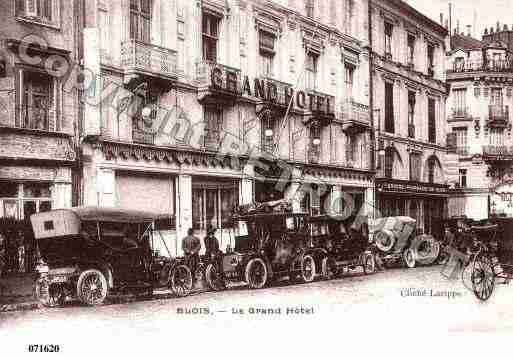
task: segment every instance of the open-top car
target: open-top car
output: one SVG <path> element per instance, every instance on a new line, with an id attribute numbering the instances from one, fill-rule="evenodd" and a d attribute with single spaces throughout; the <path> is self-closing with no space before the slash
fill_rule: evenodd
<path id="1" fill-rule="evenodd" d="M 309 228 L 313 247 L 325 249 L 325 255 L 321 259 L 321 270 L 324 278 L 329 279 L 339 274 L 348 269 L 353 269 L 361 266 L 365 274 L 369 274 L 375 272 L 375 263 L 374 256 L 369 238 L 369 232 L 366 218 L 358 218 L 354 216 L 347 218 L 342 218 L 338 216 L 322 215 L 308 217 Z"/>
<path id="2" fill-rule="evenodd" d="M 154 248 L 153 222 L 161 216 L 156 214 L 140 211 L 111 208 L 89 207 L 76 207 L 67 209 L 60 209 L 32 215 L 31 222 L 42 260 L 37 269 L 40 275 L 36 282 L 36 294 L 40 301 L 47 306 L 61 305 L 67 297 L 73 297 L 88 305 L 97 305 L 102 303 L 109 293 L 123 291 L 152 294 L 154 287 L 169 287 L 176 296 L 187 296 L 192 289 L 192 277 L 190 269 L 184 264 L 182 259 L 160 256 Z"/>
<path id="3" fill-rule="evenodd" d="M 320 261 L 325 255 L 325 251 L 321 248 L 316 248 L 311 245 L 306 219 L 307 213 L 293 213 L 286 202 L 259 203 L 252 206 L 240 208 L 237 214 L 232 217 L 236 225 L 234 250 L 223 255 L 222 268 L 210 263 L 206 270 L 206 279 L 211 289 L 218 290 L 225 287 L 221 281 L 246 282 L 250 288 L 256 289 L 261 288 L 272 281 L 288 276 L 290 280 L 295 281 L 312 282 L 317 275 Z"/>

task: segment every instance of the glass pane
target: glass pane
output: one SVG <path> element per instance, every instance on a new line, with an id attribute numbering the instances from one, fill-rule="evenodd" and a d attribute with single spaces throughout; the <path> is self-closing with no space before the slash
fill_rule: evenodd
<path id="1" fill-rule="evenodd" d="M 37 212 L 36 207 L 36 202 L 34 201 L 24 201 L 23 205 L 24 219 L 29 219 L 31 215 Z"/>
<path id="2" fill-rule="evenodd" d="M 237 194 L 235 189 L 222 189 L 221 192 L 221 214 L 222 226 L 225 228 L 232 227 L 232 214 L 235 207 L 237 203 Z"/>
<path id="3" fill-rule="evenodd" d="M 0 198 L 3 197 L 17 197 L 18 195 L 18 190 L 19 186 L 18 183 L 6 182 L 0 182 Z"/>
<path id="4" fill-rule="evenodd" d="M 218 190 L 216 189 L 207 189 L 206 192 L 206 225 L 211 224 L 216 227 L 218 227 L 217 217 L 218 211 L 217 213 L 218 205 L 218 200 L 217 196 L 218 194 Z"/>
<path id="5" fill-rule="evenodd" d="M 217 37 L 218 33 L 218 20 L 212 17 L 210 19 L 210 35 L 214 37 Z"/>
<path id="6" fill-rule="evenodd" d="M 202 216 L 203 208 L 203 190 L 201 189 L 193 189 L 192 192 L 192 217 L 193 227 L 194 229 L 198 229 L 202 228 L 203 220 L 203 214 Z"/>
<path id="7" fill-rule="evenodd" d="M 24 197 L 33 198 L 39 198 L 44 197 L 48 198 L 51 196 L 50 191 L 50 186 L 49 184 L 39 183 L 25 183 L 23 186 L 23 195 Z"/>
<path id="8" fill-rule="evenodd" d="M 11 218 L 18 218 L 18 202 L 15 200 L 4 200 L 4 217 Z"/>
<path id="9" fill-rule="evenodd" d="M 39 205 L 39 212 L 47 212 L 51 210 L 51 201 L 41 201 Z"/>
<path id="10" fill-rule="evenodd" d="M 130 37 L 133 39 L 137 39 L 138 37 L 138 18 L 136 14 L 132 13 L 130 15 Z"/>

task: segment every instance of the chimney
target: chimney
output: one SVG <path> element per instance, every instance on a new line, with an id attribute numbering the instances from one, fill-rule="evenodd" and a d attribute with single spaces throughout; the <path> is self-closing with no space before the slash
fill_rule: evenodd
<path id="1" fill-rule="evenodd" d="M 486 27 L 484 30 L 484 35 L 488 35 L 488 30 Z"/>
<path id="2" fill-rule="evenodd" d="M 500 25 L 499 21 L 497 21 L 496 26 L 496 32 L 500 32 Z"/>
<path id="3" fill-rule="evenodd" d="M 444 17 L 443 13 L 440 13 L 440 23 L 443 27 L 444 23 Z"/>
<path id="4" fill-rule="evenodd" d="M 465 26 L 467 27 L 467 36 L 470 37 L 471 37 L 471 28 L 472 26 L 470 25 Z"/>

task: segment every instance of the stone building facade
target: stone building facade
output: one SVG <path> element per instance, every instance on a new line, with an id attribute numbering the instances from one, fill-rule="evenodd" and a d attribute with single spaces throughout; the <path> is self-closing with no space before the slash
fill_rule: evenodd
<path id="1" fill-rule="evenodd" d="M 419 228 L 427 233 L 432 233 L 436 226 L 434 219 L 443 215 L 447 210 L 447 189 L 444 160 L 446 153 L 445 109 L 446 89 L 444 80 L 445 74 L 445 58 L 447 30 L 441 25 L 429 19 L 404 2 L 397 0 L 381 1 L 372 1 L 371 18 L 373 61 L 373 114 L 376 131 L 378 157 L 376 179 L 376 201 L 380 216 L 407 215 L 417 219 Z"/>
<path id="2" fill-rule="evenodd" d="M 12 218 L 16 220 L 27 220 L 32 213 L 72 205 L 73 175 L 76 163 L 76 141 L 75 132 L 78 109 L 78 94 L 73 85 L 66 86 L 71 74 L 72 63 L 76 60 L 75 44 L 76 30 L 75 25 L 76 3 L 59 0 L 33 1 L 14 0 L 0 2 L 0 218 Z"/>
<path id="3" fill-rule="evenodd" d="M 359 0 L 330 1 L 290 0 L 271 1 L 241 0 L 121 0 L 115 1 L 85 0 L 86 12 L 82 34 L 84 65 L 93 76 L 85 88 L 82 153 L 84 204 L 136 208 L 157 211 L 167 216 L 158 225 L 173 255 L 181 253 L 175 242 L 192 226 L 202 238 L 208 223 L 217 226 L 223 250 L 234 239 L 230 214 L 235 205 L 267 200 L 292 199 L 295 210 L 322 213 L 332 211 L 371 214 L 374 200 L 369 103 L 369 71 L 367 1 Z"/>
<path id="4" fill-rule="evenodd" d="M 512 147 L 513 143 L 510 110 L 513 104 L 512 88 L 513 78 L 513 53 L 508 48 L 506 42 L 492 40 L 487 31 L 483 37 L 486 41 L 477 40 L 467 35 L 454 33 L 451 37 L 451 48 L 447 56 L 447 80 L 450 90 L 447 106 L 449 110 L 447 119 L 449 132 L 451 132 L 453 152 L 448 158 L 448 171 L 453 187 L 449 208 L 449 215 L 464 215 L 476 219 L 488 218 L 489 215 L 502 215 L 513 216 L 511 179 L 513 155 Z"/>

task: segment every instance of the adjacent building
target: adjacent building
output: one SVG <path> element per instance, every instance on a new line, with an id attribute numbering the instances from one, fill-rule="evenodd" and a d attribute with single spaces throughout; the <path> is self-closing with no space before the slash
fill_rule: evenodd
<path id="1" fill-rule="evenodd" d="M 37 1 L 12 0 L 0 2 L 0 218 L 8 218 L 16 220 L 27 220 L 31 214 L 60 207 L 70 207 L 73 202 L 73 188 L 76 165 L 76 128 L 78 112 L 78 94 L 75 88 L 66 84 L 76 59 L 75 44 L 76 30 L 73 25 L 76 12 L 75 2 L 55 0 Z"/>
<path id="2" fill-rule="evenodd" d="M 376 201 L 380 216 L 408 215 L 418 220 L 418 228 L 426 233 L 434 233 L 437 220 L 447 212 L 448 189 L 444 163 L 446 151 L 445 108 L 446 95 L 445 76 L 446 28 L 423 15 L 404 2 L 397 0 L 380 1 L 374 0 L 371 9 L 372 53 L 372 83 L 373 93 L 372 106 L 376 133 L 378 155 L 376 181 Z"/>
<path id="3" fill-rule="evenodd" d="M 333 211 L 371 213 L 374 201 L 370 112 L 369 107 L 369 45 L 367 19 L 367 0 L 328 1 L 298 0 L 263 1 L 249 0 L 173 0 L 124 0 L 114 1 L 86 0 L 81 41 L 85 68 L 96 74 L 85 90 L 82 143 L 83 204 L 136 208 L 157 211 L 166 216 L 158 225 L 170 251 L 180 254 L 175 238 L 182 238 L 191 226 L 202 237 L 208 224 L 218 227 L 223 249 L 233 240 L 232 210 L 236 205 L 284 198 L 293 199 L 295 209 L 315 213 Z"/>
<path id="4" fill-rule="evenodd" d="M 468 34 L 454 32 L 451 37 L 451 48 L 447 56 L 447 80 L 450 90 L 447 106 L 449 110 L 447 118 L 448 128 L 452 138 L 451 145 L 453 154 L 448 157 L 448 172 L 452 186 L 449 210 L 449 215 L 466 215 L 471 218 L 478 219 L 488 218 L 489 215 L 502 215 L 513 216 L 513 189 L 511 185 L 511 167 L 513 160 L 510 110 L 513 104 L 513 54 L 509 48 L 507 26 L 501 30 L 498 24 L 495 32 L 493 27 L 483 35 L 483 41 L 473 38 Z"/>

